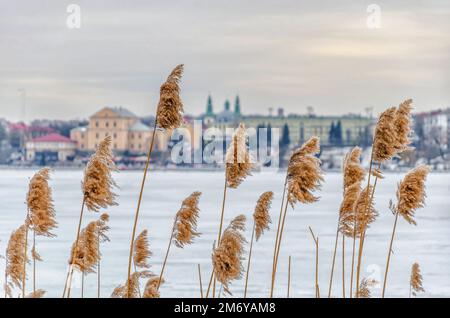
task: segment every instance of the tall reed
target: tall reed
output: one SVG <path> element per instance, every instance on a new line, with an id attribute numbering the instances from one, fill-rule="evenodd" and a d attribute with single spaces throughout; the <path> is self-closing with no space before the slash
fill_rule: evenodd
<path id="1" fill-rule="evenodd" d="M 55 236 L 51 231 L 57 227 L 57 223 L 55 219 L 55 212 L 51 189 L 49 185 L 49 178 L 50 168 L 43 168 L 35 174 L 29 183 L 29 188 L 26 199 L 29 215 L 30 228 L 33 230 L 33 245 L 32 249 L 33 269 L 33 293 L 39 295 L 41 294 L 36 292 L 36 261 L 43 261 L 36 249 L 36 236 L 55 237 Z"/>
<path id="2" fill-rule="evenodd" d="M 243 272 L 242 257 L 244 253 L 244 246 L 245 240 L 243 233 L 245 230 L 245 225 L 246 219 L 244 215 L 239 215 L 230 222 L 229 226 L 224 231 L 218 244 L 217 248 L 214 249 L 212 259 L 213 268 L 215 277 L 222 285 L 225 292 L 231 295 L 229 288 L 230 283 L 234 280 L 241 278 Z"/>
<path id="3" fill-rule="evenodd" d="M 342 234 L 343 246 L 343 258 L 345 253 L 344 249 L 345 245 L 344 244 L 345 236 L 353 237 L 353 234 L 355 215 L 354 207 L 361 189 L 361 184 L 365 176 L 365 171 L 360 162 L 360 158 L 362 151 L 362 149 L 358 147 L 354 147 L 346 156 L 343 163 L 343 199 L 340 207 L 335 241 L 329 285 L 328 294 L 328 298 L 330 298 L 332 289 L 334 271 L 339 235 L 340 232 Z M 345 280 L 343 278 L 343 284 L 345 284 Z M 343 287 L 344 293 L 345 295 L 345 287 Z"/>
<path id="4" fill-rule="evenodd" d="M 117 205 L 116 200 L 116 194 L 112 191 L 116 184 L 112 177 L 112 172 L 117 170 L 113 160 L 113 154 L 111 148 L 112 137 L 106 136 L 100 143 L 96 151 L 91 157 L 84 171 L 84 178 L 82 184 L 83 198 L 74 245 L 77 246 L 79 241 L 85 207 L 90 211 L 98 212 L 101 209 L 105 209 L 110 206 Z M 67 291 L 67 297 L 70 297 L 71 284 L 73 275 L 73 267 L 69 265 L 69 269 L 63 294 L 64 298 Z M 72 253 L 76 251 L 76 249 L 72 249 Z M 70 259 L 72 259 L 76 256 L 72 255 Z"/>
<path id="5" fill-rule="evenodd" d="M 267 228 L 268 231 L 271 220 L 269 212 L 271 205 L 273 197 L 273 192 L 269 191 L 264 193 L 259 197 L 253 216 L 254 223 L 253 227 L 250 245 L 248 260 L 245 283 L 244 296 L 245 299 L 247 297 L 248 283 L 252 253 L 252 249 L 255 236 L 256 234 L 256 241 L 258 241 L 260 237 Z"/>
<path id="6" fill-rule="evenodd" d="M 425 184 L 427 176 L 430 170 L 430 168 L 424 165 L 421 165 L 409 172 L 399 184 L 396 196 L 397 196 L 397 203 L 395 206 L 391 201 L 390 208 L 395 217 L 388 253 L 384 278 L 382 294 L 382 298 L 384 298 L 386 289 L 388 273 L 392 251 L 393 242 L 395 234 L 398 218 L 399 215 L 403 217 L 407 223 L 414 225 L 418 225 L 417 224 L 414 218 L 416 210 L 424 206 L 426 194 L 425 191 Z"/>
<path id="7" fill-rule="evenodd" d="M 173 242 L 177 247 L 182 248 L 185 246 L 193 243 L 194 238 L 200 235 L 197 231 L 197 222 L 199 215 L 199 209 L 198 205 L 201 192 L 195 191 L 183 201 L 181 207 L 176 214 L 164 260 L 159 278 L 160 283 L 162 280 L 168 257 L 171 246 Z M 158 282 L 156 289 L 159 290 L 160 284 Z"/>
<path id="8" fill-rule="evenodd" d="M 184 69 L 184 65 L 180 64 L 174 68 L 166 80 L 160 88 L 160 98 L 157 108 L 155 122 L 145 165 L 135 214 L 133 224 L 130 245 L 129 258 L 128 263 L 127 282 L 131 282 L 132 277 L 131 276 L 133 252 L 134 243 L 142 200 L 147 174 L 149 167 L 154 144 L 155 136 L 157 128 L 170 131 L 180 126 L 183 120 L 183 104 L 180 95 L 180 90 L 179 83 L 183 74 Z M 131 296 L 131 290 L 126 293 L 127 296 Z"/>
<path id="9" fill-rule="evenodd" d="M 306 204 L 315 202 L 319 199 L 313 195 L 313 191 L 318 190 L 323 180 L 322 172 L 320 168 L 321 161 L 316 156 L 320 151 L 320 142 L 318 137 L 312 137 L 302 145 L 302 147 L 295 151 L 292 155 L 289 162 L 284 189 L 283 191 L 286 195 L 286 202 L 282 202 L 278 223 L 273 259 L 270 296 L 272 299 L 274 290 L 276 277 L 279 253 L 280 251 L 286 216 L 288 203 L 294 208 L 295 204 L 299 202 Z"/>
<path id="10" fill-rule="evenodd" d="M 248 137 L 246 132 L 245 125 L 241 123 L 232 136 L 232 141 L 227 149 L 225 161 L 225 179 L 223 191 L 222 206 L 221 210 L 217 242 L 219 243 L 221 239 L 224 218 L 227 193 L 227 189 L 237 189 L 240 184 L 245 180 L 247 176 L 250 176 L 252 171 L 255 167 L 253 160 L 248 150 L 247 143 L 247 139 Z M 206 295 L 207 298 L 211 287 L 211 283 L 213 284 L 212 289 L 212 297 L 215 298 L 216 282 L 216 278 L 213 271 L 211 275 Z"/>
<path id="11" fill-rule="evenodd" d="M 412 99 L 408 99 L 400 104 L 398 108 L 394 107 L 389 108 L 381 114 L 376 127 L 372 149 L 372 154 L 369 169 L 367 188 L 371 186 L 370 180 L 372 175 L 375 177 L 372 193 L 367 195 L 366 202 L 366 208 L 370 206 L 373 199 L 378 179 L 380 179 L 381 173 L 380 169 L 383 162 L 390 160 L 394 156 L 405 151 L 410 150 L 411 139 L 412 125 L 411 113 L 412 109 Z M 356 287 L 358 291 L 361 263 L 366 229 L 363 229 L 360 241 L 358 254 L 357 277 Z M 378 162 L 378 169 L 373 169 L 374 162 Z"/>

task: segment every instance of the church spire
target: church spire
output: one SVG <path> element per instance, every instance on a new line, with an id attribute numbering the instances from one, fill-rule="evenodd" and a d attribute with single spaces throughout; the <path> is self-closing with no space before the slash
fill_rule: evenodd
<path id="1" fill-rule="evenodd" d="M 225 111 L 229 111 L 230 109 L 230 103 L 228 99 L 225 101 L 224 107 Z"/>
<path id="2" fill-rule="evenodd" d="M 207 115 L 212 115 L 214 114 L 213 109 L 212 99 L 211 95 L 208 95 L 207 104 L 206 116 Z"/>
<path id="3" fill-rule="evenodd" d="M 237 95 L 235 101 L 235 103 L 234 114 L 240 116 L 241 114 L 240 100 L 239 95 Z"/>

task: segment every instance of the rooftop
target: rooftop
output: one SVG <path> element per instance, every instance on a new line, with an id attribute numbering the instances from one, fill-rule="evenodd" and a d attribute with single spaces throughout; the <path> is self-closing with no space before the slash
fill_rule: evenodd
<path id="1" fill-rule="evenodd" d="M 50 134 L 32 139 L 32 142 L 60 142 L 71 143 L 75 143 L 75 141 L 73 141 L 70 139 L 66 137 L 56 133 L 52 133 Z"/>
<path id="2" fill-rule="evenodd" d="M 131 131 L 138 132 L 150 131 L 152 130 L 151 128 L 140 121 L 137 122 L 131 126 L 129 130 Z"/>

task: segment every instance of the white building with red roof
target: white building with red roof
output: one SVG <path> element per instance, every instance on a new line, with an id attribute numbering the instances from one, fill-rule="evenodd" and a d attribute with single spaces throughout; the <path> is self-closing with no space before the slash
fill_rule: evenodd
<path id="1" fill-rule="evenodd" d="M 68 160 L 70 157 L 74 157 L 77 148 L 76 142 L 66 137 L 56 133 L 52 133 L 47 135 L 35 138 L 31 140 L 26 142 L 26 161 L 36 161 L 42 164 L 45 164 L 51 162 L 59 161 L 63 162 Z"/>

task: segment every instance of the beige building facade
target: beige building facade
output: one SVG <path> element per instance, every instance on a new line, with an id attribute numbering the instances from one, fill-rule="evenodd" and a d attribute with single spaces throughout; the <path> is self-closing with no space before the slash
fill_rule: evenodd
<path id="1" fill-rule="evenodd" d="M 112 149 L 117 153 L 128 153 L 138 155 L 147 153 L 153 133 L 153 129 L 141 122 L 139 118 L 127 109 L 120 107 L 105 107 L 90 117 L 88 126 L 75 128 L 71 132 L 71 139 L 76 141 L 78 151 L 82 151 L 91 152 L 95 150 L 100 142 L 107 136 L 111 136 L 112 140 Z M 154 149 L 157 151 L 166 151 L 168 143 L 168 137 L 161 131 L 156 131 Z"/>

